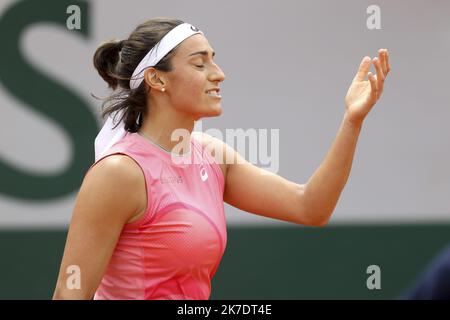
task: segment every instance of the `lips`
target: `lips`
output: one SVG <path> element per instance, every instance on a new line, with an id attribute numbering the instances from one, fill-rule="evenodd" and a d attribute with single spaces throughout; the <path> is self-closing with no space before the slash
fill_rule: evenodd
<path id="1" fill-rule="evenodd" d="M 206 91 L 206 94 L 212 97 L 216 97 L 220 98 L 221 97 L 219 93 L 220 91 L 220 89 L 218 88 L 212 88 L 214 89 L 210 89 Z"/>
<path id="2" fill-rule="evenodd" d="M 208 96 L 217 97 L 222 97 L 215 91 L 211 91 L 207 93 Z"/>
<path id="3" fill-rule="evenodd" d="M 206 93 L 210 92 L 211 91 L 216 91 L 218 94 L 220 92 L 220 88 L 218 87 L 213 87 L 215 88 L 211 88 L 207 90 L 206 89 Z"/>

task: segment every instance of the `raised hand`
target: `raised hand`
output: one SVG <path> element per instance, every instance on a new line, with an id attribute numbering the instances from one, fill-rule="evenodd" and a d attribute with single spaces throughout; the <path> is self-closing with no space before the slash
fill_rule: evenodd
<path id="1" fill-rule="evenodd" d="M 350 120 L 357 123 L 361 123 L 382 94 L 386 77 L 390 70 L 389 57 L 387 49 L 381 49 L 378 51 L 379 57 L 372 59 L 371 61 L 370 57 L 364 57 L 360 65 L 359 69 L 350 86 L 345 98 L 346 110 L 348 116 Z M 376 71 L 375 77 L 371 72 L 368 72 L 372 63 L 374 64 Z M 367 75 L 368 80 L 365 79 Z"/>

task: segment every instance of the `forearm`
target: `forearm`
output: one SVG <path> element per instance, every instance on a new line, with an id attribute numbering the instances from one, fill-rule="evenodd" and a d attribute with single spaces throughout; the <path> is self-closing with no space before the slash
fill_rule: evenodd
<path id="1" fill-rule="evenodd" d="M 307 207 L 308 214 L 314 225 L 323 225 L 327 223 L 335 207 L 349 176 L 358 139 L 362 125 L 363 124 L 350 121 L 347 114 L 345 114 L 337 135 L 329 151 L 324 160 L 305 185 L 304 196 Z"/>

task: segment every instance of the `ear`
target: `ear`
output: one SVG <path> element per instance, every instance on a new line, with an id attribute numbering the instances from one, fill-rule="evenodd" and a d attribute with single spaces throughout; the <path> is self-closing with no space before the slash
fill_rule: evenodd
<path id="1" fill-rule="evenodd" d="M 166 84 L 164 77 L 164 75 L 159 71 L 152 67 L 151 67 L 144 71 L 144 80 L 148 86 L 152 89 L 159 91 L 162 91 L 163 87 L 164 89 Z"/>

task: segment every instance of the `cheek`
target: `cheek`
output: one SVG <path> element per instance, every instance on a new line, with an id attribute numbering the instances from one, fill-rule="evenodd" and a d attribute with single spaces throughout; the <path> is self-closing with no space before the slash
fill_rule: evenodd
<path id="1" fill-rule="evenodd" d="M 178 79 L 177 80 L 176 98 L 177 102 L 184 102 L 183 104 L 190 102 L 198 102 L 199 97 L 203 97 L 205 89 L 205 82 L 202 76 L 192 74 Z"/>

